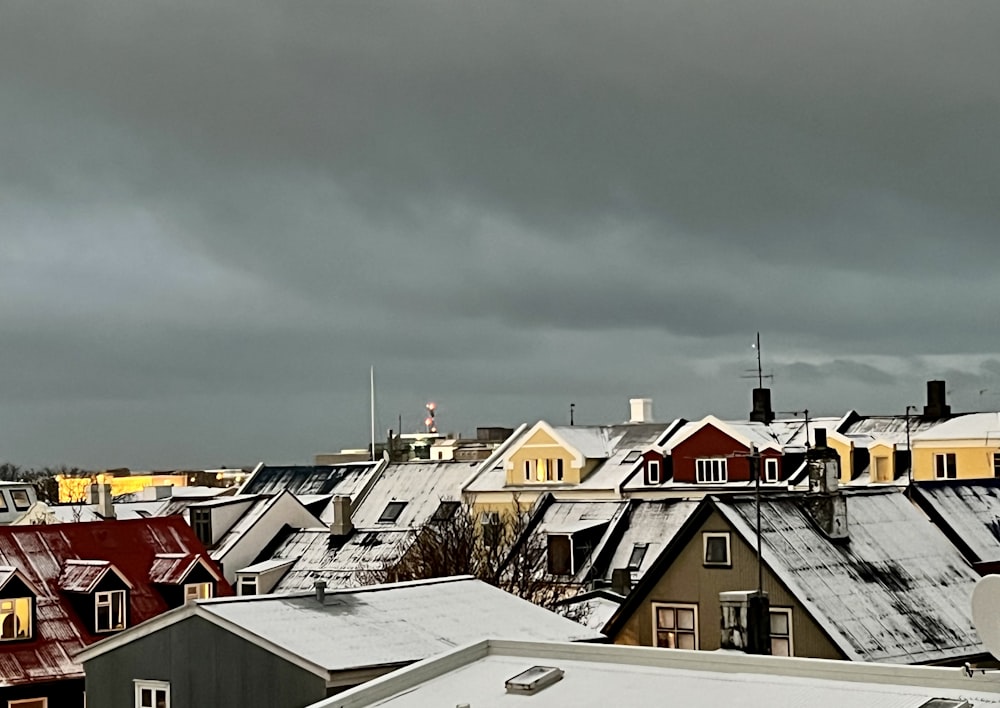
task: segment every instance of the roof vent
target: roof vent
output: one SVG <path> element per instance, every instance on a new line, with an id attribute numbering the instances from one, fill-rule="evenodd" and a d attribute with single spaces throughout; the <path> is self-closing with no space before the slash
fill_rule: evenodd
<path id="1" fill-rule="evenodd" d="M 561 680 L 564 674 L 563 670 L 556 667 L 542 666 L 534 666 L 506 681 L 505 685 L 507 693 L 516 694 L 532 695 Z"/>

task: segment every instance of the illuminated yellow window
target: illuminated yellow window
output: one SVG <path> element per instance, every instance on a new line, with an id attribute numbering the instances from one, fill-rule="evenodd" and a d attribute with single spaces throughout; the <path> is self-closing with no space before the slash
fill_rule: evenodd
<path id="1" fill-rule="evenodd" d="M 6 641 L 32 638 L 32 598 L 26 597 L 0 600 L 0 640 Z"/>
<path id="2" fill-rule="evenodd" d="M 212 598 L 214 595 L 212 582 L 205 582 L 203 583 L 198 583 L 186 584 L 184 587 L 184 594 L 185 602 L 191 600 Z"/>

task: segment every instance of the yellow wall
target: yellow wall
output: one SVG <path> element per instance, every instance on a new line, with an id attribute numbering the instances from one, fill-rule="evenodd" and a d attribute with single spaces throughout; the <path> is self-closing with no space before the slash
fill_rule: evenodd
<path id="1" fill-rule="evenodd" d="M 894 461 L 894 447 L 883 443 L 869 446 L 869 478 L 871 482 L 889 482 L 893 481 L 895 477 Z"/>
<path id="2" fill-rule="evenodd" d="M 845 443 L 830 436 L 827 440 L 827 446 L 836 451 L 840 459 L 840 468 L 841 476 L 840 481 L 845 484 L 851 480 L 853 475 L 853 445 L 849 443 Z"/>
<path id="3" fill-rule="evenodd" d="M 561 445 L 543 429 L 537 430 L 514 451 L 509 458 L 506 472 L 508 485 L 549 484 L 553 483 L 572 484 L 579 484 L 596 465 L 596 461 L 584 461 L 583 467 L 577 466 L 574 453 Z M 561 482 L 539 480 L 533 475 L 531 480 L 525 479 L 525 461 L 530 461 L 534 472 L 538 460 L 558 460 L 563 460 L 563 478 Z"/>
<path id="4" fill-rule="evenodd" d="M 88 488 L 93 482 L 111 484 L 111 493 L 113 497 L 138 492 L 149 486 L 188 486 L 188 480 L 187 475 L 133 475 L 116 477 L 110 475 L 98 474 L 93 477 L 58 477 L 59 493 L 59 502 L 64 503 L 89 502 Z"/>
<path id="5" fill-rule="evenodd" d="M 1000 441 L 987 442 L 983 440 L 973 441 L 950 441 L 919 443 L 913 444 L 913 469 L 914 479 L 918 481 L 932 481 L 936 479 L 934 454 L 954 453 L 956 457 L 956 465 L 957 479 L 982 479 L 994 477 L 994 469 L 993 454 L 1000 452 Z"/>

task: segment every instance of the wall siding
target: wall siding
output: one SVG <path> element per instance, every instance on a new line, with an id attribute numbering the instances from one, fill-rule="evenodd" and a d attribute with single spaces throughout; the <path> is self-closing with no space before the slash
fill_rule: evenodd
<path id="1" fill-rule="evenodd" d="M 134 679 L 169 681 L 171 686 L 171 708 L 276 708 L 301 708 L 326 697 L 325 682 L 320 678 L 198 617 L 191 617 L 91 660 L 85 664 L 88 705 L 104 708 L 134 708 Z"/>
<path id="2" fill-rule="evenodd" d="M 654 602 L 693 604 L 698 606 L 699 649 L 712 651 L 719 648 L 721 612 L 719 601 L 719 592 L 755 589 L 757 584 L 757 568 L 756 551 L 734 532 L 720 515 L 713 511 L 682 550 L 667 571 L 613 639 L 614 643 L 644 646 L 655 646 L 652 606 Z M 765 565 L 763 579 L 764 589 L 768 594 L 772 607 L 792 607 L 794 655 L 804 657 L 839 659 L 846 658 Z M 703 532 L 730 532 L 732 566 L 728 568 L 703 566 Z"/>

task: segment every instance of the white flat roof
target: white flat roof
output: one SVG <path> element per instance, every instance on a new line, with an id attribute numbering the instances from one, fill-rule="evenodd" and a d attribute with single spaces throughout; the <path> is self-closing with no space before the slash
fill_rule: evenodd
<path id="1" fill-rule="evenodd" d="M 437 708 L 467 704 L 474 708 L 605 708 L 612 706 L 672 705 L 686 708 L 806 706 L 813 708 L 917 708 L 936 698 L 967 700 L 974 708 L 1000 705 L 1000 680 L 991 674 L 969 677 L 959 668 L 907 667 L 824 660 L 750 656 L 731 652 L 700 652 L 633 647 L 488 640 L 413 665 L 317 703 L 309 708 L 362 708 L 375 705 L 396 708 Z M 531 695 L 508 694 L 504 682 L 534 666 L 553 666 L 564 671 L 563 679 Z"/>

